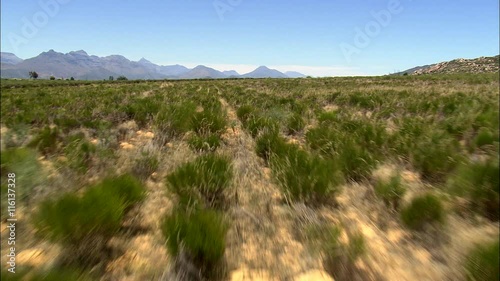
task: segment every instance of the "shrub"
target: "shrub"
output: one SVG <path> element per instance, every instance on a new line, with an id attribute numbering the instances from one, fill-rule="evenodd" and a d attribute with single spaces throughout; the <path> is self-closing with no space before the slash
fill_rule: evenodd
<path id="1" fill-rule="evenodd" d="M 159 165 L 159 160 L 157 156 L 151 153 L 146 151 L 142 151 L 140 157 L 135 160 L 135 163 L 132 169 L 132 173 L 137 177 L 141 179 L 147 179 L 154 172 L 158 169 Z"/>
<path id="2" fill-rule="evenodd" d="M 188 142 L 190 147 L 194 150 L 197 151 L 214 151 L 221 145 L 221 141 L 220 137 L 216 134 L 209 134 L 205 136 L 194 135 L 190 138 Z"/>
<path id="3" fill-rule="evenodd" d="M 465 267 L 467 280 L 473 281 L 478 280 L 491 281 L 495 281 L 500 280 L 500 270 L 499 263 L 500 265 L 499 255 L 500 249 L 498 239 L 494 242 L 481 245 L 477 245 L 469 254 L 467 258 Z"/>
<path id="4" fill-rule="evenodd" d="M 365 147 L 361 145 L 353 139 L 346 137 L 342 137 L 337 154 L 338 155 L 334 155 L 334 159 L 339 162 L 343 172 L 347 178 L 356 181 L 362 180 L 368 177 L 375 166 L 377 161 L 376 157 Z"/>
<path id="5" fill-rule="evenodd" d="M 34 222 L 39 234 L 47 237 L 53 241 L 62 243 L 67 251 L 66 263 L 73 263 L 85 266 L 91 266 L 106 258 L 106 245 L 110 238 L 119 230 L 124 213 L 131 205 L 142 199 L 143 193 L 142 187 L 131 176 L 124 176 L 106 179 L 101 183 L 88 189 L 81 197 L 74 194 L 67 194 L 57 199 L 53 199 L 42 202 L 34 218 Z"/>
<path id="6" fill-rule="evenodd" d="M 350 260 L 351 260 L 353 264 L 359 257 L 363 256 L 366 252 L 366 243 L 364 237 L 362 233 L 358 231 L 353 233 L 349 235 L 349 241 L 347 247 L 347 255 L 349 259 Z"/>
<path id="7" fill-rule="evenodd" d="M 22 188 L 18 189 L 16 197 L 22 200 L 26 200 L 33 196 L 32 191 L 36 186 L 42 184 L 45 178 L 45 176 L 41 166 L 38 161 L 38 156 L 35 150 L 27 148 L 10 148 L 1 152 L 0 160 L 1 162 L 0 168 L 3 184 L 8 182 L 2 178 L 6 177 L 10 173 L 16 173 L 16 181 L 22 183 Z"/>
<path id="8" fill-rule="evenodd" d="M 290 145 L 286 143 L 285 139 L 276 132 L 266 132 L 259 137 L 256 141 L 256 151 L 257 155 L 264 159 L 264 160 L 269 161 L 271 155 L 275 154 L 281 156 L 286 154 L 286 151 L 290 149 Z"/>
<path id="9" fill-rule="evenodd" d="M 96 188 L 92 189 L 97 191 L 97 190 L 101 189 L 112 194 L 112 195 L 121 199 L 125 207 L 128 208 L 133 205 L 143 200 L 145 196 L 145 192 L 144 188 L 140 182 L 134 177 L 128 174 L 118 176 L 105 178 Z"/>
<path id="10" fill-rule="evenodd" d="M 401 217 L 404 224 L 410 228 L 416 230 L 422 230 L 425 224 L 432 223 L 444 223 L 445 213 L 444 208 L 439 198 L 431 194 L 427 194 L 422 196 L 414 198 L 409 206 L 405 207 L 401 212 Z"/>
<path id="11" fill-rule="evenodd" d="M 119 198 L 107 195 L 106 192 L 90 192 L 81 198 L 72 194 L 65 195 L 57 200 L 51 200 L 43 202 L 36 216 L 34 222 L 40 234 L 44 235 L 55 242 L 61 242 L 65 247 L 68 253 L 68 263 L 80 264 L 84 266 L 93 265 L 104 259 L 106 243 L 119 230 L 124 210 L 123 204 Z"/>
<path id="12" fill-rule="evenodd" d="M 248 119 L 246 123 L 243 124 L 245 128 L 251 135 L 254 139 L 261 131 L 268 132 L 278 132 L 279 128 L 279 124 L 277 122 L 270 118 L 264 117 L 260 117 L 252 116 L 252 117 Z"/>
<path id="13" fill-rule="evenodd" d="M 461 158 L 461 156 L 458 142 L 447 134 L 441 133 L 431 133 L 431 135 L 426 137 L 419 142 L 418 142 L 412 155 L 412 164 L 421 174 L 424 179 L 433 182 L 442 182 L 457 165 Z"/>
<path id="14" fill-rule="evenodd" d="M 392 203 L 392 206 L 396 211 L 399 207 L 400 200 L 403 196 L 406 191 L 405 187 L 401 184 L 401 177 L 398 173 L 398 175 L 393 176 L 387 181 L 381 180 L 377 181 L 375 187 L 375 191 L 378 196 L 383 199 L 385 204 L 389 207 Z"/>
<path id="15" fill-rule="evenodd" d="M 364 237 L 361 232 L 347 233 L 348 243 L 344 244 L 339 241 L 342 233 L 342 229 L 338 227 L 324 227 L 321 230 L 320 239 L 325 257 L 324 264 L 325 270 L 331 274 L 336 280 L 351 280 L 351 278 L 360 277 L 355 280 L 366 280 L 359 274 L 363 273 L 358 269 L 356 263 L 359 258 L 365 254 L 366 250 L 366 245 Z"/>
<path id="16" fill-rule="evenodd" d="M 448 185 L 453 192 L 458 194 L 467 196 L 472 203 L 473 209 L 481 213 L 485 216 L 492 220 L 498 220 L 500 216 L 500 209 L 499 205 L 500 201 L 499 196 L 499 175 L 500 171 L 497 157 L 493 157 L 483 162 L 467 162 L 461 165 L 450 178 L 448 182 Z"/>
<path id="17" fill-rule="evenodd" d="M 271 167 L 277 181 L 288 198 L 294 201 L 302 201 L 313 204 L 326 202 L 339 191 L 339 186 L 342 181 L 342 176 L 340 171 L 332 160 L 324 159 L 316 155 L 311 155 L 297 147 L 292 146 L 284 155 L 276 155 L 271 157 Z"/>
<path id="18" fill-rule="evenodd" d="M 201 272 L 203 277 L 211 277 L 217 274 L 220 269 L 225 250 L 225 239 L 228 228 L 228 225 L 223 218 L 218 212 L 211 210 L 195 210 L 191 213 L 187 213 L 178 209 L 171 215 L 166 217 L 162 225 L 162 231 L 166 241 L 166 245 L 168 250 L 172 256 L 179 256 L 183 253 Z"/>
<path id="19" fill-rule="evenodd" d="M 306 133 L 306 141 L 311 149 L 317 150 L 325 154 L 333 153 L 331 152 L 337 150 L 340 142 L 338 141 L 340 133 L 333 130 L 323 125 L 319 127 L 311 129 Z"/>
<path id="20" fill-rule="evenodd" d="M 481 148 L 487 145 L 491 145 L 496 141 L 498 141 L 498 137 L 495 137 L 491 131 L 486 128 L 482 128 L 481 127 L 473 141 L 476 147 Z"/>
<path id="21" fill-rule="evenodd" d="M 160 110 L 161 104 L 156 100 L 152 97 L 147 97 L 145 98 L 136 99 L 129 103 L 124 106 L 123 110 L 127 115 L 129 119 L 133 120 L 137 123 L 139 127 L 146 127 L 152 119 L 153 121 L 155 116 L 156 116 Z"/>
<path id="22" fill-rule="evenodd" d="M 245 124 L 252 115 L 253 114 L 255 113 L 255 108 L 252 106 L 248 105 L 244 105 L 240 107 L 239 107 L 236 113 L 239 120 L 244 124 Z"/>
<path id="23" fill-rule="evenodd" d="M 54 154 L 57 150 L 58 146 L 58 141 L 60 137 L 59 132 L 57 128 L 51 128 L 47 126 L 41 130 L 35 138 L 28 144 L 29 147 L 38 149 L 42 154 L 47 155 Z"/>
<path id="24" fill-rule="evenodd" d="M 154 126 L 158 132 L 157 136 L 167 141 L 174 137 L 178 137 L 191 130 L 191 119 L 195 112 L 196 107 L 193 103 L 186 102 L 182 103 L 171 105 L 159 111 L 154 121 Z"/>
<path id="25" fill-rule="evenodd" d="M 305 125 L 305 122 L 302 116 L 302 115 L 295 113 L 289 117 L 287 124 L 288 132 L 290 134 L 294 134 L 304 129 Z"/>
<path id="26" fill-rule="evenodd" d="M 206 109 L 200 112 L 196 112 L 193 116 L 191 121 L 192 129 L 198 134 L 202 135 L 217 134 L 221 134 L 225 129 L 227 125 L 227 120 L 225 115 L 222 111 Z"/>
<path id="27" fill-rule="evenodd" d="M 96 150 L 95 145 L 85 140 L 85 136 L 82 134 L 78 134 L 73 136 L 69 137 L 68 142 L 64 149 L 64 153 L 68 158 L 70 167 L 81 173 L 86 172 L 90 167 L 92 163 L 92 157 Z"/>
<path id="28" fill-rule="evenodd" d="M 188 163 L 181 166 L 166 178 L 168 188 L 179 197 L 180 205 L 196 205 L 200 203 L 213 207 L 222 207 L 224 200 L 224 191 L 229 187 L 232 176 L 232 172 L 229 158 L 212 154 L 208 154 L 198 158 L 193 162 Z"/>
<path id="29" fill-rule="evenodd" d="M 318 116 L 317 118 L 321 126 L 328 126 L 333 125 L 338 122 L 340 122 L 340 118 L 338 116 L 337 112 L 333 111 L 330 111 L 326 112 L 321 112 Z"/>

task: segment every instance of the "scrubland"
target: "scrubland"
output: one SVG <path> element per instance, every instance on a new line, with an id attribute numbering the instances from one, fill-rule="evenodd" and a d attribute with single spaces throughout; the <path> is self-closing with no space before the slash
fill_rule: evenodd
<path id="1" fill-rule="evenodd" d="M 14 172 L 16 176 L 16 274 L 1 272 L 9 280 L 499 280 L 499 75 L 495 74 L 471 74 L 340 78 L 82 82 L 78 81 L 1 81 L 2 244 L 7 238 L 7 177 Z M 2 256 L 7 256 L 8 246 L 3 244 Z"/>

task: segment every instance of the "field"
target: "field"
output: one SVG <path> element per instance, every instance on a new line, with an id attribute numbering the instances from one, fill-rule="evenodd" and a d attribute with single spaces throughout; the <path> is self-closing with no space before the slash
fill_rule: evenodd
<path id="1" fill-rule="evenodd" d="M 162 81 L 121 81 L 105 82 L 1 80 L 2 258 L 15 253 L 16 273 L 12 275 L 3 261 L 2 276 L 12 280 L 484 280 L 498 280 L 499 215 L 499 75 L 495 73 L 439 75 L 293 79 L 245 79 Z M 13 232 L 15 236 L 15 252 L 6 245 Z M 17 218 L 15 232 L 8 228 L 11 218 Z M 9 215 L 7 202 L 16 202 L 14 212 Z"/>

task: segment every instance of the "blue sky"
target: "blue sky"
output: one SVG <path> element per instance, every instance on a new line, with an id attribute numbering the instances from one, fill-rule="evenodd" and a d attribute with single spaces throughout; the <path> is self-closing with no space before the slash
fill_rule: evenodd
<path id="1" fill-rule="evenodd" d="M 82 49 L 93 55 L 103 56 L 120 54 L 134 61 L 144 57 L 157 64 L 183 64 L 191 68 L 201 63 L 222 70 L 235 69 L 240 72 L 247 72 L 260 65 L 266 65 L 281 70 L 295 70 L 314 76 L 347 75 L 382 75 L 420 65 L 460 58 L 499 55 L 499 0 L 446 0 L 349 0 L 274 0 L 156 0 L 133 1 L 129 0 L 43 0 L 35 1 L 1 0 L 1 48 L 3 52 L 12 52 L 24 59 L 32 57 L 50 49 L 65 53 Z"/>

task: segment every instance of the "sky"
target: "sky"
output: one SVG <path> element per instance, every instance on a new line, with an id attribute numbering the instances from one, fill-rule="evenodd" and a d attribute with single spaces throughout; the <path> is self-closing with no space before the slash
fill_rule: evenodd
<path id="1" fill-rule="evenodd" d="M 417 66 L 461 58 L 499 55 L 499 0 L 349 0 L 144 0 L 140 1 L 126 0 L 41 0 L 35 1 L 1 0 L 1 51 L 14 53 L 24 60 L 51 49 L 65 53 L 82 49 L 91 55 L 104 56 L 119 54 L 135 61 L 144 58 L 161 65 L 182 64 L 190 68 L 201 64 L 221 70 L 233 69 L 245 74 L 262 64 L 283 71 L 297 71 L 313 76 L 385 75 Z"/>

